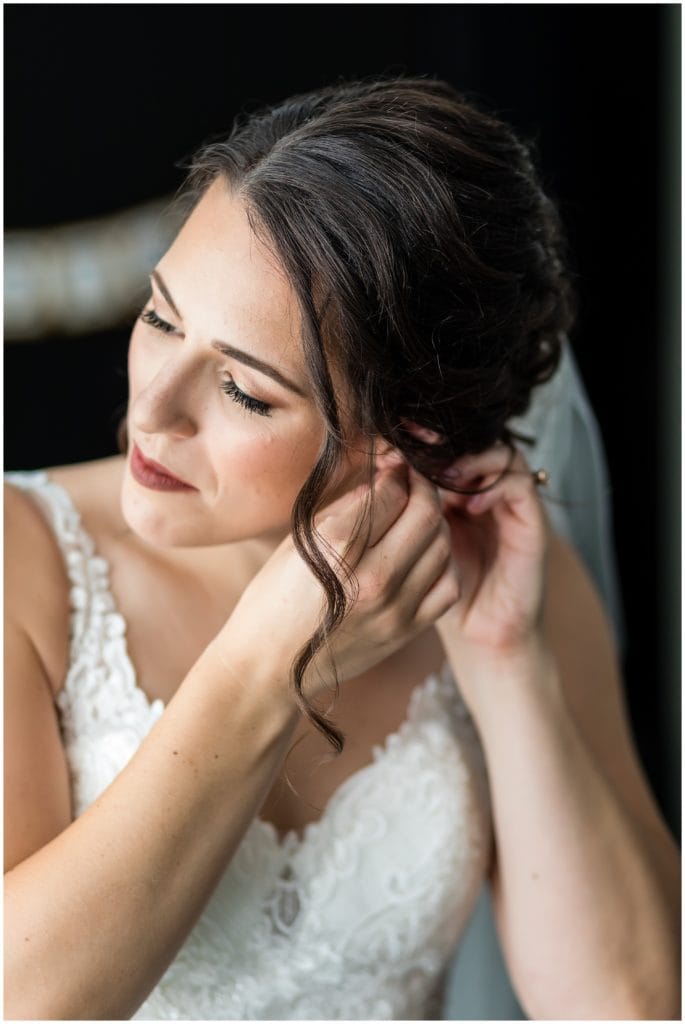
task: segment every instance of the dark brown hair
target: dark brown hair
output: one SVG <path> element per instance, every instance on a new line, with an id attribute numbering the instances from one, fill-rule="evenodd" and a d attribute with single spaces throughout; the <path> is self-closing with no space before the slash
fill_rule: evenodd
<path id="1" fill-rule="evenodd" d="M 533 387 L 550 378 L 559 361 L 561 336 L 573 323 L 572 293 L 562 261 L 562 238 L 556 210 L 542 189 L 527 147 L 510 128 L 441 82 L 419 78 L 351 82 L 298 96 L 238 120 L 227 138 L 205 144 L 193 157 L 184 194 L 193 205 L 217 176 L 225 180 L 245 204 L 252 227 L 276 253 L 300 300 L 304 325 L 303 344 L 312 390 L 327 426 L 327 438 L 316 463 L 295 502 L 291 519 L 295 544 L 325 591 L 327 608 L 323 622 L 292 664 L 293 683 L 300 707 L 339 751 L 344 737 L 302 693 L 304 671 L 344 617 L 349 603 L 338 574 L 354 581 L 353 568 L 340 561 L 335 571 L 324 554 L 313 522 L 346 446 L 340 403 L 331 378 L 332 364 L 340 371 L 352 397 L 351 420 L 370 442 L 369 481 L 373 473 L 374 439 L 379 436 L 397 448 L 424 476 L 449 490 L 459 489 L 441 475 L 460 455 L 482 452 L 498 440 L 511 444 L 516 439 L 506 421 L 527 411 Z M 407 420 L 435 432 L 441 440 L 430 445 L 409 432 Z"/>

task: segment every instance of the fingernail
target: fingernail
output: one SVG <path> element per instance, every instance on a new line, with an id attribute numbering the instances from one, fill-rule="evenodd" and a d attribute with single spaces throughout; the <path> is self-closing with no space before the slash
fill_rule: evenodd
<path id="1" fill-rule="evenodd" d="M 469 498 L 466 503 L 466 507 L 468 511 L 478 511 L 485 504 L 489 497 L 489 492 L 487 493 L 479 493 Z"/>
<path id="2" fill-rule="evenodd" d="M 454 482 L 462 480 L 464 476 L 463 470 L 459 466 L 457 462 L 451 464 L 441 471 L 441 476 L 445 479 Z"/>

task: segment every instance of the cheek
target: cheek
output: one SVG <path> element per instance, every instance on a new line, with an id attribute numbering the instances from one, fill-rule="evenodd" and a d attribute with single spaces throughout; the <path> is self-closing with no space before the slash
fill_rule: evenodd
<path id="1" fill-rule="evenodd" d="M 256 429 L 248 425 L 244 433 L 232 432 L 230 444 L 224 445 L 217 466 L 217 475 L 219 479 L 219 500 L 222 505 L 237 502 L 245 515 L 256 515 L 260 520 L 274 516 L 281 519 L 289 516 L 294 500 L 317 460 L 324 438 L 323 428 L 318 425 L 281 435 L 276 429 L 271 433 L 256 434 Z"/>
<path id="2" fill-rule="evenodd" d="M 275 434 L 258 438 L 233 435 L 231 446 L 224 449 L 218 504 L 222 515 L 237 528 L 251 527 L 255 534 L 289 527 L 294 501 L 317 461 L 325 440 L 325 428 L 320 421 L 313 422 L 286 437 Z M 366 480 L 368 459 L 364 453 L 347 454 L 329 481 L 325 503 L 329 503 Z"/>

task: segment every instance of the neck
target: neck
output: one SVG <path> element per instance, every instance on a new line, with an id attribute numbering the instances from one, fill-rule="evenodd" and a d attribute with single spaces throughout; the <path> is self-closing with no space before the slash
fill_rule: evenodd
<path id="1" fill-rule="evenodd" d="M 238 575 L 245 585 L 256 575 L 271 556 L 286 535 L 284 531 L 279 538 L 252 538 L 226 544 L 199 547 L 181 547 L 165 549 L 163 558 L 180 569 L 225 579 L 228 572 L 235 579 Z"/>

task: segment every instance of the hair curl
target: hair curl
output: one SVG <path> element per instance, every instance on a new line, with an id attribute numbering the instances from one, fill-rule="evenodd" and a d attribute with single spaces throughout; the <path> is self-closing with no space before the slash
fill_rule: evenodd
<path id="1" fill-rule="evenodd" d="M 338 573 L 355 580 L 344 559 L 334 571 L 322 552 L 314 521 L 346 445 L 339 402 L 329 368 L 334 364 L 349 385 L 351 420 L 369 440 L 379 436 L 400 450 L 410 464 L 442 488 L 459 490 L 443 473 L 460 455 L 482 452 L 497 441 L 530 440 L 513 434 L 506 421 L 527 411 L 533 388 L 551 377 L 559 361 L 561 338 L 574 319 L 573 292 L 563 262 L 563 236 L 555 207 L 543 191 L 527 146 L 511 129 L 442 82 L 417 77 L 344 83 L 296 97 L 237 120 L 228 138 L 208 142 L 193 155 L 183 196 L 193 205 L 215 178 L 221 177 L 244 202 L 252 227 L 276 253 L 298 296 L 304 322 L 303 344 L 312 390 L 328 429 L 324 446 L 292 509 L 292 532 L 299 551 L 324 589 L 327 605 L 323 621 L 292 664 L 292 679 L 299 707 L 340 752 L 343 735 L 302 693 L 304 671 L 344 617 L 349 603 Z M 408 421 L 435 432 L 439 441 L 428 444 L 409 430 Z M 372 439 L 368 470 L 372 479 L 375 449 Z"/>

